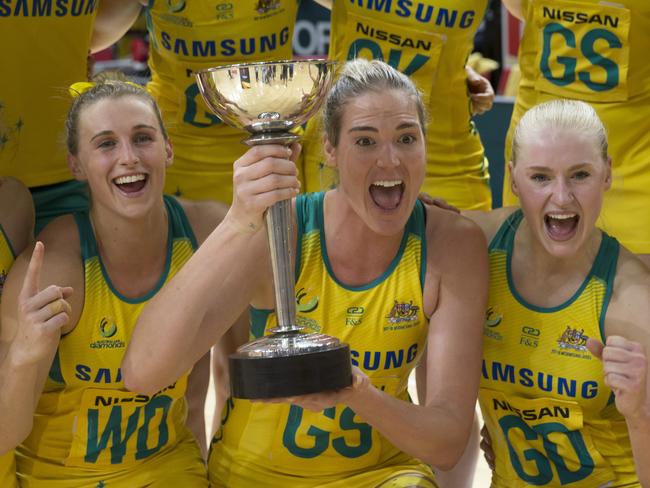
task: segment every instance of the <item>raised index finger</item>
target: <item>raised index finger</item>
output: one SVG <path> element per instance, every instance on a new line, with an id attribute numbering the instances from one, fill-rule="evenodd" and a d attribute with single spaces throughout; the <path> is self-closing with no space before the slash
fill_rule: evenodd
<path id="1" fill-rule="evenodd" d="M 39 291 L 40 272 L 44 258 L 44 246 L 42 242 L 38 241 L 35 245 L 26 273 L 20 295 L 20 299 L 25 299 L 36 295 Z"/>

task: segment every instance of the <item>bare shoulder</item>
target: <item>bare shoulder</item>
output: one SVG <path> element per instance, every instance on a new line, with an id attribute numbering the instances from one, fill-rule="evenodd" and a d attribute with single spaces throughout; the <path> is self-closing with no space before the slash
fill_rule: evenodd
<path id="1" fill-rule="evenodd" d="M 42 280 L 47 280 L 46 286 L 50 284 L 55 284 L 63 286 L 73 286 L 79 284 L 79 276 L 83 282 L 81 250 L 79 232 L 74 217 L 69 214 L 53 219 L 37 236 L 37 240 L 44 244 L 45 250 Z"/>
<path id="2" fill-rule="evenodd" d="M 477 224 L 470 219 L 457 213 L 430 206 L 427 206 L 427 243 L 429 262 L 436 262 L 444 267 L 448 265 L 456 266 L 458 262 L 468 258 L 472 260 L 474 255 L 479 260 L 487 253 L 486 239 L 482 230 Z"/>
<path id="3" fill-rule="evenodd" d="M 641 340 L 643 336 L 650 338 L 650 269 L 630 251 L 621 246 L 611 299 L 607 312 L 605 326 L 606 335 L 621 335 L 632 340 Z"/>
<path id="4" fill-rule="evenodd" d="M 38 236 L 38 240 L 44 243 L 44 258 L 39 278 L 39 289 L 42 290 L 51 285 L 64 286 L 69 286 L 73 288 L 73 294 L 68 300 L 72 308 L 70 326 L 74 326 L 77 322 L 83 308 L 84 298 L 84 270 L 80 252 L 79 235 L 74 219 L 71 215 L 65 215 L 54 220 L 48 224 Z M 18 299 L 33 251 L 34 246 L 30 245 L 17 258 L 8 275 L 3 290 L 2 305 L 3 327 L 16 322 L 10 320 L 5 324 L 4 317 L 11 318 L 18 303 Z M 9 330 L 3 330 L 3 337 L 11 337 L 12 331 L 10 327 Z"/>
<path id="5" fill-rule="evenodd" d="M 209 200 L 194 201 L 178 198 L 178 201 L 182 207 L 187 217 L 199 244 L 201 244 L 221 222 L 225 216 L 228 210 L 228 206 L 221 202 Z"/>
<path id="6" fill-rule="evenodd" d="M 14 251 L 18 254 L 32 241 L 34 225 L 34 208 L 30 192 L 22 183 L 13 178 L 6 178 L 0 178 L 0 205 L 1 213 L 0 224 L 4 230 Z"/>
<path id="7" fill-rule="evenodd" d="M 503 223 L 518 207 L 502 207 L 487 212 L 483 211 L 463 211 L 462 215 L 468 218 L 477 224 L 483 232 L 488 243 L 491 241 Z"/>

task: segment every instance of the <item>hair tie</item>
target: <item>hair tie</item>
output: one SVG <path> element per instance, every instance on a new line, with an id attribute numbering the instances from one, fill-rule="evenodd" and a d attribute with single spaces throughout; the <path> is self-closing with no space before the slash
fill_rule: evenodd
<path id="1" fill-rule="evenodd" d="M 81 81 L 83 82 L 76 82 L 71 85 L 68 90 L 72 98 L 76 98 L 97 84 L 93 82 Z"/>
<path id="2" fill-rule="evenodd" d="M 98 84 L 94 82 L 82 81 L 80 82 L 76 82 L 71 85 L 68 90 L 72 98 L 76 98 Z M 101 84 L 116 84 L 123 83 L 137 88 L 141 90 L 145 90 L 143 86 L 136 83 L 130 81 L 112 80 L 102 81 Z"/>

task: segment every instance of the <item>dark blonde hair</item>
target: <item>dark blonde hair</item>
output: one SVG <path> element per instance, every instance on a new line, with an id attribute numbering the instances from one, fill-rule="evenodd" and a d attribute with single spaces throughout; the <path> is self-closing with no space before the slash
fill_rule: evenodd
<path id="1" fill-rule="evenodd" d="M 131 96 L 138 98 L 150 105 L 155 114 L 160 126 L 161 132 L 166 142 L 168 140 L 168 136 L 158 105 L 151 95 L 142 87 L 133 83 L 112 79 L 99 79 L 95 84 L 75 97 L 67 115 L 65 123 L 66 135 L 66 144 L 68 152 L 73 155 L 76 155 L 78 150 L 78 129 L 80 114 L 88 107 L 104 99 L 116 99 L 124 97 Z"/>
<path id="2" fill-rule="evenodd" d="M 337 80 L 330 91 L 324 103 L 322 114 L 323 127 L 328 139 L 333 146 L 337 146 L 341 127 L 341 121 L 344 108 L 348 101 L 369 92 L 380 92 L 386 90 L 398 90 L 403 92 L 416 103 L 418 117 L 423 133 L 426 132 L 426 125 L 427 115 L 422 96 L 411 79 L 384 62 L 377 60 L 368 61 L 362 58 L 358 58 L 345 63 Z"/>
<path id="3" fill-rule="evenodd" d="M 587 103 L 580 101 L 561 99 L 557 99 L 537 105 L 527 111 L 516 126 L 513 138 L 511 159 L 515 165 L 525 143 L 524 140 L 538 132 L 543 132 L 552 129 L 564 132 L 572 132 L 593 137 L 599 146 L 599 150 L 604 162 L 608 160 L 608 142 L 606 129 L 594 109 Z"/>

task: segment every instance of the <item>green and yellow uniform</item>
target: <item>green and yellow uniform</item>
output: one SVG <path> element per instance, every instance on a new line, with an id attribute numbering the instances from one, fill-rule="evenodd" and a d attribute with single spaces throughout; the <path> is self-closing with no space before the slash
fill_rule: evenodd
<path id="1" fill-rule="evenodd" d="M 0 2 L 0 44 L 3 48 L 0 58 L 3 74 L 0 78 L 0 174 L 17 178 L 33 190 L 39 229 L 43 225 L 40 219 L 48 220 L 54 216 L 87 206 L 87 199 L 77 184 L 47 186 L 71 180 L 71 174 L 67 166 L 65 148 L 63 143 L 64 121 L 71 102 L 67 90 L 72 83 L 87 79 L 87 57 L 89 52 L 92 29 L 98 5 L 98 0 L 79 0 L 64 2 L 26 0 Z"/>
<path id="2" fill-rule="evenodd" d="M 618 238 L 625 247 L 636 253 L 650 253 L 650 223 L 647 210 L 650 205 L 650 124 L 646 115 L 650 110 L 650 67 L 645 56 L 650 46 L 650 3 L 645 0 L 617 0 L 613 2 L 602 2 L 598 0 L 522 0 L 526 21 L 519 53 L 521 80 L 506 145 L 506 161 L 510 160 L 510 147 L 514 128 L 523 114 L 534 105 L 556 98 L 568 98 L 586 101 L 594 107 L 609 132 L 609 151 L 612 157 L 613 173 L 612 187 L 606 194 L 599 226 Z M 516 204 L 516 199 L 507 183 L 504 187 L 504 205 Z"/>
<path id="3" fill-rule="evenodd" d="M 297 406 L 260 404 L 238 399 L 229 399 L 224 410 L 221 428 L 213 440 L 209 465 L 210 480 L 214 486 L 241 487 L 296 487 L 403 486 L 436 487 L 430 468 L 399 450 L 370 426 L 362 421 L 349 407 L 338 405 L 318 413 L 305 410 Z M 399 251 L 384 274 L 364 286 L 352 287 L 340 283 L 333 274 L 325 245 L 323 214 L 323 193 L 300 195 L 297 199 L 298 243 L 296 262 L 298 323 L 310 332 L 320 332 L 337 337 L 350 345 L 352 362 L 369 376 L 374 385 L 403 400 L 408 400 L 407 383 L 409 374 L 419 360 L 425 347 L 428 325 L 422 306 L 422 294 L 426 263 L 424 208 L 419 202 L 407 225 Z M 273 311 L 252 310 L 251 336 L 260 337 L 277 323 Z"/>
<path id="4" fill-rule="evenodd" d="M 604 233 L 591 270 L 583 283 L 571 298 L 557 307 L 543 308 L 531 304 L 518 294 L 513 284 L 511 265 L 515 235 L 523 214 L 519 209 L 506 220 L 489 246 L 490 264 L 490 297 L 485 329 L 482 375 L 479 399 L 482 413 L 492 441 L 496 462 L 492 484 L 493 488 L 520 488 L 534 486 L 582 488 L 611 487 L 640 487 L 635 471 L 634 462 L 625 420 L 616 409 L 612 392 L 605 384 L 602 363 L 588 351 L 585 345 L 588 337 L 604 340 L 604 320 L 613 287 L 619 252 L 619 242 Z"/>
<path id="5" fill-rule="evenodd" d="M 174 146 L 174 163 L 167 171 L 165 192 L 193 199 L 213 199 L 229 203 L 232 199 L 232 165 L 247 149 L 240 141 L 247 135 L 244 131 L 232 128 L 213 115 L 204 103 L 195 79 L 195 72 L 224 64 L 291 59 L 293 29 L 297 11 L 297 0 L 242 0 L 227 2 L 222 0 L 172 1 L 151 0 L 147 10 L 147 21 L 151 41 L 150 64 L 152 79 L 148 87 L 159 103 Z"/>
<path id="6" fill-rule="evenodd" d="M 207 487 L 207 477 L 198 445 L 185 425 L 187 374 L 155 395 L 147 396 L 126 391 L 122 381 L 120 365 L 139 313 L 147 302 L 180 268 L 197 247 L 194 235 L 180 206 L 172 197 L 165 199 L 169 222 L 169 236 L 166 268 L 159 282 L 153 290 L 141 298 L 131 299 L 122 296 L 113 286 L 99 256 L 88 213 L 75 213 L 80 236 L 85 279 L 85 296 L 82 314 L 75 328 L 62 338 L 45 387 L 35 412 L 33 431 L 17 449 L 17 472 L 21 486 L 50 488 L 65 487 L 125 487 L 164 486 Z"/>
<path id="7" fill-rule="evenodd" d="M 491 200 L 487 163 L 479 136 L 471 119 L 471 105 L 466 86 L 465 63 L 472 49 L 474 35 L 486 8 L 487 0 L 471 0 L 460 2 L 453 0 L 423 0 L 404 2 L 351 2 L 347 0 L 333 0 L 329 57 L 342 63 L 356 57 L 382 60 L 411 77 L 423 94 L 431 118 L 427 136 L 427 165 L 426 176 L 422 191 L 442 197 L 459 208 L 490 210 Z M 322 138 L 319 125 L 315 119 L 307 125 L 304 154 L 304 167 L 307 191 L 316 191 L 332 183 L 326 178 L 327 170 L 323 171 Z"/>
<path id="8" fill-rule="evenodd" d="M 1 300 L 3 286 L 7 275 L 15 259 L 15 255 L 10 242 L 0 223 L 0 298 Z M 12 451 L 0 457 L 0 486 L 4 488 L 12 488 L 17 486 L 15 471 L 15 461 L 14 452 Z"/>

